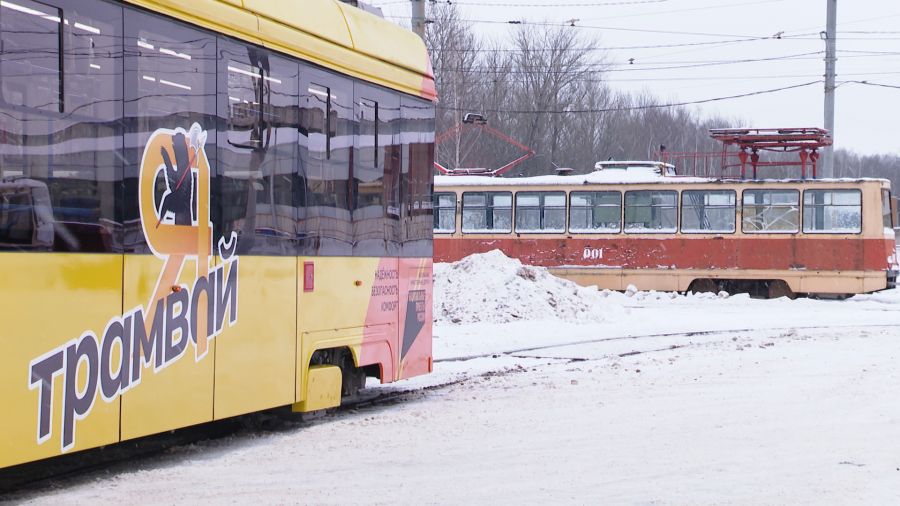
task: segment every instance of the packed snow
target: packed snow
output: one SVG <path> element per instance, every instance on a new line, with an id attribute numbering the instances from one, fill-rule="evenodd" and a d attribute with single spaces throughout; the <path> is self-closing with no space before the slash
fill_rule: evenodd
<path id="1" fill-rule="evenodd" d="M 535 315 L 569 321 L 603 321 L 603 295 L 595 288 L 582 287 L 573 282 L 553 276 L 544 268 L 524 265 L 518 260 L 509 258 L 497 249 L 486 253 L 473 255 L 451 264 L 436 264 L 434 268 L 434 312 L 436 324 L 463 324 L 480 322 L 501 323 L 531 319 Z"/>
<path id="2" fill-rule="evenodd" d="M 530 503 L 678 505 L 839 504 L 900 505 L 900 290 L 890 290 L 839 301 L 800 299 L 753 300 L 745 295 L 712 294 L 686 295 L 629 290 L 623 293 L 584 288 L 494 252 L 435 266 L 435 373 L 392 385 L 369 385 L 384 392 L 408 392 L 397 402 L 343 411 L 269 431 L 258 430 L 175 449 L 165 456 L 146 459 L 8 498 L 26 504 L 120 504 L 124 499 L 155 503 L 402 504 L 515 504 Z"/>

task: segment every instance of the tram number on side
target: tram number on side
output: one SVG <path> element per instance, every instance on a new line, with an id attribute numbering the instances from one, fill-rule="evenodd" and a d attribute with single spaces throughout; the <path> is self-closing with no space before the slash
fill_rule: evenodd
<path id="1" fill-rule="evenodd" d="M 582 260 L 592 260 L 603 259 L 603 248 L 593 248 L 587 247 L 583 249 Z"/>

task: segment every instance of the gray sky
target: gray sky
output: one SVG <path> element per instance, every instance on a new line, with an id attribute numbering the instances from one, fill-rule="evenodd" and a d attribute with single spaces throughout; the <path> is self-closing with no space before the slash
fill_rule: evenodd
<path id="1" fill-rule="evenodd" d="M 666 45 L 705 43 L 709 44 L 638 49 L 612 49 L 604 52 L 611 71 L 605 77 L 616 90 L 647 91 L 664 101 L 675 102 L 700 100 L 785 87 L 823 79 L 825 43 L 818 36 L 825 26 L 827 0 L 632 0 L 624 5 L 608 5 L 630 0 L 452 0 L 460 7 L 464 19 L 505 22 L 509 19 L 558 23 L 575 18 L 580 34 L 598 39 L 603 47 Z M 838 4 L 838 82 L 855 80 L 900 87 L 900 3 L 895 0 L 841 0 Z M 900 89 L 849 83 L 840 85 L 837 91 L 835 133 L 836 146 L 866 154 L 885 153 L 900 154 Z M 737 118 L 735 126 L 778 127 L 823 126 L 823 84 L 819 83 L 805 87 L 762 95 L 692 106 L 702 113 Z M 409 2 L 394 0 L 368 0 L 396 22 L 408 25 L 410 12 Z M 502 44 L 509 40 L 511 26 L 500 23 L 475 23 L 476 33 Z M 732 42 L 736 40 L 772 36 L 783 31 L 783 38 Z M 771 60 L 722 64 L 711 63 L 770 58 Z"/>

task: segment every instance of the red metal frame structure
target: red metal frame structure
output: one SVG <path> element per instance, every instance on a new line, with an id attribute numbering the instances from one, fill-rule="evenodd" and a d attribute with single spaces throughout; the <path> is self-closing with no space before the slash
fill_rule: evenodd
<path id="1" fill-rule="evenodd" d="M 464 121 L 437 136 L 435 140 L 436 147 L 442 142 L 458 134 L 460 134 L 466 129 L 470 129 L 477 128 L 524 151 L 523 155 L 504 165 L 499 168 L 493 170 L 485 169 L 464 169 L 456 168 L 450 169 L 440 164 L 436 160 L 434 163 L 435 168 L 443 175 L 482 175 L 495 177 L 500 176 L 527 160 L 535 156 L 534 150 L 517 141 L 504 133 L 481 122 L 468 123 Z"/>
<path id="2" fill-rule="evenodd" d="M 828 131 L 820 128 L 727 128 L 710 130 L 710 137 L 723 143 L 723 150 L 718 153 L 703 152 L 699 153 L 661 151 L 658 155 L 662 161 L 671 162 L 678 160 L 692 162 L 695 176 L 729 177 L 729 170 L 740 169 L 740 179 L 746 179 L 747 168 L 752 169 L 752 178 L 757 179 L 759 167 L 799 167 L 801 179 L 807 179 L 807 169 L 810 168 L 813 180 L 817 177 L 817 163 L 820 148 L 832 145 L 832 139 Z M 781 153 L 798 153 L 799 161 L 776 160 L 772 161 L 760 161 L 760 155 L 762 151 Z M 719 161 L 719 170 L 715 171 L 713 163 Z M 729 152 L 730 146 L 734 146 L 738 150 Z"/>

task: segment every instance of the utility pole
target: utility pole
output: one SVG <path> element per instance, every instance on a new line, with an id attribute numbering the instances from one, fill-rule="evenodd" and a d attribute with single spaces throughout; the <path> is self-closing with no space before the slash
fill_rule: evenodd
<path id="1" fill-rule="evenodd" d="M 424 40 L 425 36 L 425 0 L 411 0 L 411 8 L 412 30 Z"/>
<path id="2" fill-rule="evenodd" d="M 835 87 L 836 65 L 836 6 L 837 0 L 827 0 L 827 20 L 825 36 L 826 50 L 826 64 L 824 110 L 824 126 L 834 140 Z M 829 178 L 834 177 L 834 149 L 833 145 L 825 148 L 823 153 L 822 177 Z"/>

